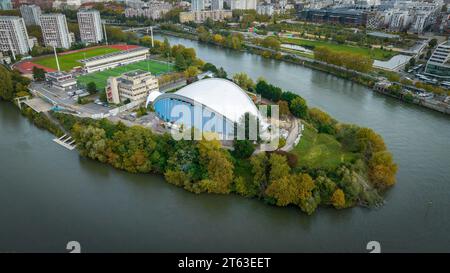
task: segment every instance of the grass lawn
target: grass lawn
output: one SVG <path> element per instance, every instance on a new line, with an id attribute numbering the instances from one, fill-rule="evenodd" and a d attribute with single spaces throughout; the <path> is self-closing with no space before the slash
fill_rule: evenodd
<path id="1" fill-rule="evenodd" d="M 370 48 L 354 46 L 334 43 L 329 41 L 317 41 L 295 38 L 281 38 L 281 43 L 287 43 L 294 44 L 302 46 L 302 45 L 318 47 L 321 46 L 329 48 L 330 50 L 343 52 L 356 53 L 368 56 L 373 59 L 380 60 L 388 60 L 397 53 L 389 51 L 382 49 L 376 48 L 370 49 Z"/>
<path id="2" fill-rule="evenodd" d="M 95 48 L 63 55 L 58 54 L 59 63 L 62 71 L 69 71 L 73 68 L 82 65 L 77 61 L 83 59 L 97 56 L 119 51 L 118 49 L 107 47 L 103 47 L 99 48 Z M 53 69 L 57 69 L 56 62 L 54 56 L 51 56 L 44 58 L 32 62 Z"/>
<path id="3" fill-rule="evenodd" d="M 298 155 L 298 167 L 306 167 L 316 169 L 327 169 L 331 170 L 337 168 L 341 163 L 348 162 L 358 157 L 358 154 L 347 152 L 343 150 L 342 146 L 333 136 L 326 134 L 320 134 L 310 125 L 305 124 L 305 129 L 298 145 L 294 148 L 292 152 Z"/>
<path id="4" fill-rule="evenodd" d="M 126 72 L 139 69 L 150 72 L 155 75 L 157 75 L 168 72 L 173 71 L 172 64 L 168 68 L 167 64 L 151 60 L 148 60 L 118 67 L 103 71 L 96 72 L 81 76 L 76 79 L 80 85 L 85 86 L 90 82 L 96 83 L 97 89 L 102 90 L 105 88 L 108 78 L 112 76 L 118 76 Z"/>

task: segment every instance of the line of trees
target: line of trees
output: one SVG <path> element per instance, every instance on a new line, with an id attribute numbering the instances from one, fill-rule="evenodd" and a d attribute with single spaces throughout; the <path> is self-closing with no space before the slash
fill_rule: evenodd
<path id="1" fill-rule="evenodd" d="M 322 61 L 331 64 L 344 67 L 348 69 L 366 73 L 372 69 L 373 61 L 370 57 L 360 54 L 345 52 L 341 52 L 333 51 L 326 47 L 318 47 L 314 49 L 314 56 L 316 60 Z"/>

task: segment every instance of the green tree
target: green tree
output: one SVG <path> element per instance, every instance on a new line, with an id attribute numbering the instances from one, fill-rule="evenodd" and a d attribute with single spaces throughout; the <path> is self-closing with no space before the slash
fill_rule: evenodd
<path id="1" fill-rule="evenodd" d="M 255 149 L 254 144 L 249 140 L 235 140 L 233 145 L 234 149 L 233 153 L 235 157 L 243 159 L 248 158 L 252 155 Z"/>
<path id="2" fill-rule="evenodd" d="M 4 100 L 11 100 L 14 96 L 14 88 L 12 80 L 10 71 L 5 68 L 4 66 L 0 66 L 0 82 L 2 83 L 0 87 L 0 98 Z"/>
<path id="3" fill-rule="evenodd" d="M 308 115 L 308 109 L 306 101 L 303 98 L 299 97 L 295 97 L 291 102 L 289 106 L 291 106 L 289 108 L 292 113 L 295 117 L 301 118 L 305 119 Z"/>
<path id="4" fill-rule="evenodd" d="M 96 93 L 97 91 L 97 87 L 95 83 L 96 82 L 89 82 L 87 85 L 87 90 L 91 95 Z"/>
<path id="5" fill-rule="evenodd" d="M 237 73 L 233 75 L 233 81 L 238 85 L 245 90 L 248 90 L 253 89 L 254 85 L 253 81 L 246 73 L 242 72 L 243 73 Z"/>
<path id="6" fill-rule="evenodd" d="M 45 76 L 46 72 L 45 70 L 34 65 L 32 71 L 34 80 L 38 81 L 42 81 L 45 80 Z"/>

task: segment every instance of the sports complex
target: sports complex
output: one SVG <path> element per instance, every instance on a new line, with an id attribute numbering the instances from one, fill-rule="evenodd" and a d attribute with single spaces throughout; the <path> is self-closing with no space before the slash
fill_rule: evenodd
<path id="1" fill-rule="evenodd" d="M 159 61 L 147 59 L 148 55 L 148 48 L 132 45 L 111 45 L 107 46 L 100 46 L 60 53 L 58 55 L 60 70 L 66 72 L 75 71 L 84 71 L 84 73 L 76 78 L 79 85 L 84 86 L 91 82 L 95 83 L 98 90 L 104 89 L 108 78 L 112 76 L 118 76 L 126 72 L 134 70 L 144 70 L 156 75 L 169 72 L 173 70 L 173 65 Z M 20 63 L 17 67 L 22 73 L 31 74 L 34 66 L 44 69 L 47 72 L 52 72 L 58 69 L 57 63 L 53 55 L 46 55 L 48 56 L 39 57 Z"/>

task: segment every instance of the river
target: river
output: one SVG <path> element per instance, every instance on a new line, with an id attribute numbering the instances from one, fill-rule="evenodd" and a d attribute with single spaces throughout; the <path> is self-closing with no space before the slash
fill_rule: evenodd
<path id="1" fill-rule="evenodd" d="M 33 126 L 10 104 L 0 102 L 0 163 L 0 252 L 47 251 L 65 252 L 66 243 L 73 240 L 79 241 L 84 252 L 116 252 L 121 251 L 173 252 L 178 251 L 257 252 L 366 252 L 366 242 L 374 240 L 379 241 L 383 252 L 450 252 L 450 121 L 448 116 L 404 103 L 372 92 L 365 87 L 316 71 L 296 65 L 265 59 L 260 56 L 223 49 L 180 38 L 169 37 L 172 44 L 179 43 L 195 48 L 200 58 L 223 67 L 228 73 L 245 72 L 255 79 L 261 76 L 276 85 L 299 94 L 308 100 L 309 104 L 321 108 L 340 120 L 373 128 L 382 135 L 399 165 L 397 185 L 386 194 L 386 204 L 378 209 L 357 208 L 342 210 L 319 208 L 313 216 L 307 216 L 297 208 L 282 208 L 269 206 L 259 201 L 239 197 L 189 193 L 166 183 L 158 176 L 130 174 L 79 156 L 75 151 L 69 151 L 51 141 L 52 135 Z"/>

